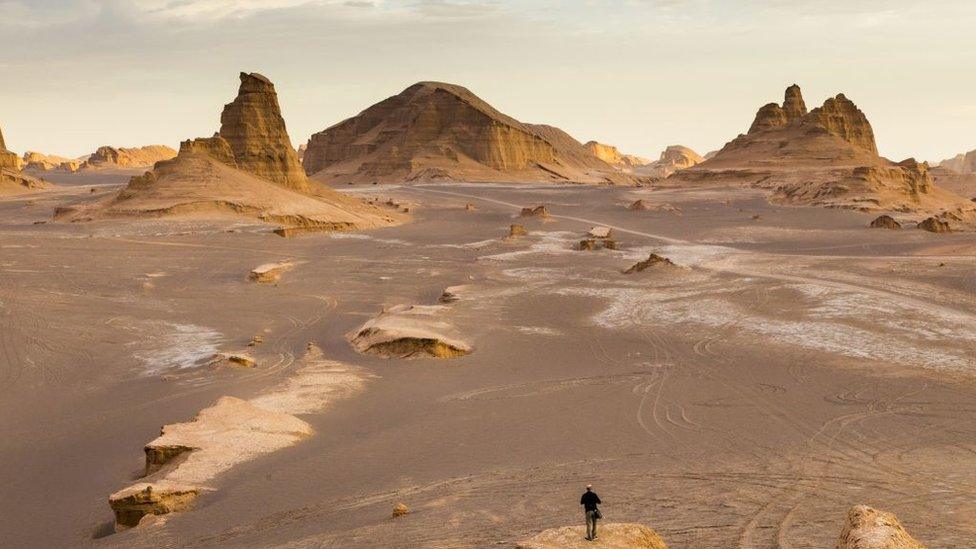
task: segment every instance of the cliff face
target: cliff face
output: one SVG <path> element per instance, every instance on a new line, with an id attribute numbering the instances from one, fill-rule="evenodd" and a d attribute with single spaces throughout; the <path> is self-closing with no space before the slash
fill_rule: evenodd
<path id="1" fill-rule="evenodd" d="M 2 130 L 0 130 L 0 169 L 4 169 L 16 171 L 19 171 L 21 167 L 21 161 L 18 155 L 10 151 L 6 150 L 5 142 L 3 137 Z"/>
<path id="2" fill-rule="evenodd" d="M 976 149 L 939 162 L 938 166 L 945 168 L 955 173 L 966 174 L 976 173 Z"/>
<path id="3" fill-rule="evenodd" d="M 98 148 L 80 167 L 84 169 L 125 168 L 143 168 L 152 167 L 156 162 L 170 159 L 176 156 L 177 151 L 167 146 L 159 145 L 150 145 L 142 147 L 132 148 L 104 146 Z"/>
<path id="4" fill-rule="evenodd" d="M 289 139 L 273 83 L 261 74 L 241 72 L 240 77 L 241 84 L 236 99 L 225 106 L 221 115 L 221 125 L 219 136 L 229 144 L 238 168 L 288 188 L 307 193 L 311 188 L 296 152 Z"/>
<path id="5" fill-rule="evenodd" d="M 830 133 L 839 137 L 855 146 L 870 152 L 874 155 L 878 155 L 873 129 L 862 111 L 841 93 L 835 97 L 827 99 L 822 106 L 810 112 L 806 120 L 820 125 Z"/>
<path id="6" fill-rule="evenodd" d="M 401 93 L 378 103 L 355 116 L 312 136 L 308 143 L 303 162 L 307 173 L 322 181 L 339 182 L 398 182 L 428 179 L 483 181 L 545 181 L 624 182 L 626 177 L 588 151 L 577 141 L 560 130 L 549 126 L 524 124 L 501 113 L 463 87 L 435 82 L 422 82 L 409 87 Z"/>

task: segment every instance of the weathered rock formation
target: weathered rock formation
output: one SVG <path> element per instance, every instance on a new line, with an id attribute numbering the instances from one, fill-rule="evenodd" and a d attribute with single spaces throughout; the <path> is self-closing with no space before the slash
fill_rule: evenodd
<path id="1" fill-rule="evenodd" d="M 680 145 L 670 145 L 661 154 L 659 160 L 647 164 L 638 168 L 635 173 L 657 179 L 665 178 L 678 171 L 692 167 L 702 162 L 703 158 L 690 148 Z"/>
<path id="2" fill-rule="evenodd" d="M 451 358 L 469 354 L 472 350 L 471 346 L 460 338 L 451 324 L 442 319 L 446 311 L 446 306 L 399 305 L 385 310 L 378 316 L 368 321 L 356 330 L 346 335 L 357 352 L 376 355 L 388 358 L 411 358 L 424 357 Z"/>
<path id="3" fill-rule="evenodd" d="M 533 207 L 523 207 L 520 213 L 520 217 L 528 217 L 549 218 L 550 216 L 548 209 L 545 205 L 540 205 Z"/>
<path id="4" fill-rule="evenodd" d="M 8 196 L 26 194 L 42 190 L 50 186 L 47 182 L 21 172 L 23 162 L 20 156 L 6 149 L 2 131 L 0 131 L 0 196 Z"/>
<path id="5" fill-rule="evenodd" d="M 23 163 L 24 169 L 46 171 L 57 169 L 64 164 L 68 164 L 75 163 L 77 166 L 77 161 L 75 160 L 55 155 L 47 155 L 34 151 L 27 151 L 23 156 Z"/>
<path id="6" fill-rule="evenodd" d="M 323 182 L 336 183 L 376 183 L 435 180 L 518 182 L 568 182 L 633 184 L 634 180 L 600 159 L 563 131 L 551 126 L 524 124 L 498 111 L 463 87 L 439 82 L 420 82 L 396 95 L 374 105 L 359 114 L 311 136 L 303 162 L 306 173 Z"/>
<path id="7" fill-rule="evenodd" d="M 251 270 L 248 276 L 249 280 L 260 283 L 275 283 L 279 281 L 284 273 L 290 270 L 294 267 L 294 263 L 290 261 L 283 261 L 279 262 L 267 263 L 258 266 Z"/>
<path id="8" fill-rule="evenodd" d="M 937 166 L 945 168 L 955 173 L 966 174 L 976 173 L 976 150 L 965 153 L 961 153 L 950 159 L 942 160 Z"/>
<path id="9" fill-rule="evenodd" d="M 874 219 L 870 224 L 870 228 L 896 229 L 900 229 L 902 225 L 895 220 L 895 219 L 888 215 L 882 215 Z"/>
<path id="10" fill-rule="evenodd" d="M 680 215 L 682 211 L 679 207 L 674 206 L 668 203 L 653 203 L 643 199 L 639 199 L 629 205 L 628 209 L 636 211 L 664 211 Z"/>
<path id="11" fill-rule="evenodd" d="M 409 514 L 410 510 L 408 506 L 401 502 L 400 502 L 395 505 L 391 514 L 391 518 L 397 518 Z"/>
<path id="12" fill-rule="evenodd" d="M 842 94 L 827 99 L 822 106 L 807 112 L 799 87 L 793 85 L 788 88 L 782 105 L 768 104 L 760 108 L 748 133 L 733 139 L 711 158 L 697 165 L 675 173 L 662 183 L 675 185 L 706 182 L 746 184 L 771 190 L 776 200 L 788 203 L 857 209 L 863 211 L 936 212 L 954 208 L 973 209 L 963 198 L 934 185 L 926 164 L 909 159 L 897 164 L 878 155 L 873 130 L 864 113 Z"/>
<path id="13" fill-rule="evenodd" d="M 62 210 L 56 219 L 79 221 L 102 217 L 152 217 L 191 216 L 218 219 L 243 216 L 281 225 L 288 231 L 336 231 L 386 226 L 402 222 L 406 216 L 371 205 L 309 181 L 300 167 L 285 130 L 273 85 L 264 76 L 242 73 L 238 98 L 224 108 L 220 132 L 211 137 L 182 141 L 177 157 L 156 163 L 153 170 L 132 179 L 126 188 L 103 202 Z"/>
<path id="14" fill-rule="evenodd" d="M 528 234 L 527 229 L 523 225 L 519 224 L 511 224 L 509 230 L 508 234 L 507 239 L 514 239 Z"/>
<path id="15" fill-rule="evenodd" d="M 138 526 L 147 515 L 164 515 L 169 513 L 185 511 L 191 508 L 200 494 L 200 488 L 191 486 L 184 486 L 174 483 L 164 482 L 155 484 L 145 483 L 139 483 L 116 492 L 109 497 L 109 503 L 115 515 L 115 528 L 117 532 Z"/>
<path id="16" fill-rule="evenodd" d="M 218 135 L 230 145 L 238 168 L 293 190 L 308 193 L 311 188 L 301 164 L 288 136 L 273 83 L 261 74 L 241 72 L 240 77 L 241 84 L 236 99 L 225 106 L 221 115 L 221 127 Z"/>
<path id="17" fill-rule="evenodd" d="M 649 268 L 657 266 L 674 266 L 674 263 L 668 258 L 659 255 L 655 253 L 651 253 L 648 258 L 633 265 L 624 271 L 624 274 L 631 274 L 637 272 L 641 272 Z"/>
<path id="18" fill-rule="evenodd" d="M 936 217 L 929 217 L 918 223 L 916 228 L 935 233 L 947 233 L 952 231 L 949 223 Z"/>
<path id="19" fill-rule="evenodd" d="M 590 140 L 584 145 L 589 151 L 603 161 L 613 166 L 617 166 L 624 169 L 633 168 L 650 164 L 650 160 L 638 156 L 620 153 L 617 147 Z"/>
<path id="20" fill-rule="evenodd" d="M 850 509 L 835 549 L 925 549 L 925 546 L 913 538 L 904 528 L 893 514 L 878 510 L 865 505 L 858 505 Z"/>
<path id="21" fill-rule="evenodd" d="M 546 530 L 531 538 L 521 541 L 515 546 L 519 549 L 582 549 L 592 547 L 598 547 L 612 549 L 667 549 L 667 544 L 655 531 L 643 525 L 634 523 L 601 523 L 598 527 L 598 538 L 596 542 L 590 541 L 585 538 L 586 533 L 585 526 L 568 526 Z"/>
<path id="22" fill-rule="evenodd" d="M 81 169 L 113 169 L 136 168 L 150 168 L 157 162 L 170 159 L 176 156 L 177 151 L 167 146 L 161 145 L 150 145 L 136 148 L 117 148 L 109 146 L 101 146 L 82 163 Z"/>

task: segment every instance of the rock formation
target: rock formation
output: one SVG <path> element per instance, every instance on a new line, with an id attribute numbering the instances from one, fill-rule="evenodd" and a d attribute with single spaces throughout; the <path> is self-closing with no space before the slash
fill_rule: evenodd
<path id="1" fill-rule="evenodd" d="M 164 515 L 169 513 L 185 511 L 191 508 L 201 491 L 198 487 L 186 486 L 168 482 L 155 484 L 145 483 L 139 483 L 112 494 L 109 498 L 109 503 L 115 515 L 115 528 L 116 532 L 135 527 L 148 515 Z"/>
<path id="2" fill-rule="evenodd" d="M 152 167 L 156 162 L 170 159 L 176 156 L 177 151 L 167 146 L 161 145 L 150 145 L 136 148 L 117 148 L 109 146 L 101 146 L 81 164 L 81 169 L 105 169 L 146 168 Z"/>
<path id="3" fill-rule="evenodd" d="M 46 189 L 51 186 L 46 182 L 21 172 L 23 162 L 20 156 L 6 149 L 2 131 L 0 131 L 0 196 L 10 196 L 30 193 Z"/>
<path id="4" fill-rule="evenodd" d="M 945 168 L 953 172 L 963 174 L 969 174 L 976 173 L 976 150 L 965 153 L 959 154 L 952 158 L 944 160 L 938 163 L 938 166 Z"/>
<path id="5" fill-rule="evenodd" d="M 523 207 L 520 213 L 520 217 L 528 217 L 549 218 L 550 216 L 548 209 L 545 205 L 540 205 L 533 207 Z"/>
<path id="6" fill-rule="evenodd" d="M 674 263 L 668 258 L 659 255 L 655 253 L 651 253 L 648 258 L 637 263 L 625 270 L 623 274 L 631 274 L 637 272 L 641 272 L 649 268 L 657 266 L 674 266 Z"/>
<path id="7" fill-rule="evenodd" d="M 934 217 L 929 217 L 918 223 L 917 228 L 920 229 L 935 233 L 946 233 L 951 232 L 951 228 L 948 222 Z"/>
<path id="8" fill-rule="evenodd" d="M 225 106 L 221 115 L 221 127 L 218 135 L 230 145 L 238 168 L 293 190 L 308 193 L 311 188 L 296 152 L 293 148 L 282 117 L 274 84 L 261 74 L 241 72 L 240 77 L 241 84 L 236 99 Z"/>
<path id="9" fill-rule="evenodd" d="M 617 147 L 597 142 L 591 140 L 584 145 L 589 151 L 603 161 L 613 166 L 617 166 L 624 169 L 633 168 L 650 164 L 650 160 L 638 156 L 620 153 Z"/>
<path id="10" fill-rule="evenodd" d="M 680 215 L 681 213 L 681 209 L 668 203 L 662 203 L 660 204 L 652 203 L 643 199 L 639 199 L 629 205 L 628 209 L 636 211 L 664 211 L 674 213 Z"/>
<path id="11" fill-rule="evenodd" d="M 408 506 L 401 502 L 395 505 L 391 514 L 391 518 L 397 518 L 409 514 L 410 510 Z"/>
<path id="12" fill-rule="evenodd" d="M 386 358 L 413 358 L 422 357 L 451 358 L 469 354 L 472 350 L 471 346 L 457 336 L 452 325 L 441 319 L 446 311 L 444 306 L 399 305 L 385 310 L 378 316 L 368 321 L 356 330 L 346 335 L 357 352 L 376 355 Z"/>
<path id="13" fill-rule="evenodd" d="M 900 229 L 902 225 L 895 220 L 895 219 L 888 215 L 882 215 L 874 219 L 870 224 L 870 228 L 896 229 Z"/>
<path id="14" fill-rule="evenodd" d="M 242 73 L 238 98 L 224 108 L 220 132 L 211 137 L 182 141 L 177 157 L 156 163 L 153 170 L 132 179 L 126 188 L 104 201 L 62 210 L 55 219 L 79 221 L 108 217 L 166 217 L 190 215 L 215 219 L 244 216 L 282 225 L 289 231 L 335 231 L 387 226 L 401 222 L 405 217 L 308 181 L 300 167 L 284 127 L 273 86 L 264 76 Z"/>
<path id="15" fill-rule="evenodd" d="M 72 159 L 67 158 L 54 155 L 48 155 L 33 151 L 27 151 L 23 156 L 23 163 L 24 169 L 46 171 L 57 169 L 63 165 L 73 163 L 77 165 L 77 161 Z"/>
<path id="16" fill-rule="evenodd" d="M 598 527 L 598 538 L 596 542 L 586 540 L 585 526 L 568 526 L 546 530 L 531 538 L 518 542 L 516 546 L 519 549 L 581 549 L 592 547 L 599 547 L 617 549 L 667 549 L 667 544 L 655 531 L 643 525 L 634 523 L 609 523 L 603 524 L 602 520 Z"/>
<path id="17" fill-rule="evenodd" d="M 507 239 L 514 239 L 528 234 L 527 229 L 523 225 L 519 224 L 511 224 L 509 230 L 508 234 Z"/>
<path id="18" fill-rule="evenodd" d="M 290 270 L 294 267 L 294 263 L 290 261 L 280 261 L 282 262 L 266 263 L 258 266 L 251 270 L 248 276 L 249 280 L 261 283 L 275 283 L 279 281 L 284 273 Z"/>
<path id="19" fill-rule="evenodd" d="M 859 505 L 851 508 L 847 515 L 846 520 L 835 549 L 925 549 L 925 546 L 913 538 L 904 528 L 893 514 L 878 510 L 865 505 Z"/>
<path id="20" fill-rule="evenodd" d="M 760 108 L 748 132 L 733 139 L 711 158 L 695 166 L 677 172 L 663 183 L 673 185 L 708 182 L 745 184 L 771 190 L 775 199 L 785 203 L 847 208 L 865 211 L 936 212 L 956 208 L 964 210 L 975 208 L 960 197 L 933 184 L 927 165 L 911 159 L 896 163 L 879 156 L 872 127 L 863 112 L 842 94 L 827 99 L 822 106 L 807 112 L 800 89 L 794 84 L 786 90 L 783 105 L 769 104 Z"/>
<path id="21" fill-rule="evenodd" d="M 359 114 L 311 136 L 303 162 L 306 173 L 323 182 L 336 183 L 377 183 L 436 180 L 519 182 L 567 182 L 633 184 L 635 180 L 598 158 L 580 143 L 558 128 L 522 123 L 498 111 L 463 87 L 439 82 L 420 82 L 396 95 L 374 105 Z"/>
<path id="22" fill-rule="evenodd" d="M 640 167 L 636 170 L 636 173 L 654 178 L 665 178 L 678 171 L 692 167 L 702 162 L 703 158 L 690 148 L 680 145 L 670 145 L 661 154 L 659 160 Z"/>

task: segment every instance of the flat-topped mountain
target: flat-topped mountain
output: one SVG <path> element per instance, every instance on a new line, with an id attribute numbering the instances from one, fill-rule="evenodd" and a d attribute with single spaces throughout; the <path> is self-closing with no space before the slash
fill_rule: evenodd
<path id="1" fill-rule="evenodd" d="M 769 103 L 759 109 L 748 133 L 739 135 L 706 161 L 676 173 L 666 180 L 670 184 L 713 181 L 734 181 L 773 190 L 775 198 L 783 202 L 858 209 L 865 211 L 883 210 L 906 213 L 917 212 L 942 214 L 948 210 L 954 218 L 953 223 L 969 224 L 976 216 L 972 203 L 934 184 L 927 164 L 908 159 L 897 163 L 879 156 L 872 127 L 864 113 L 842 93 L 827 99 L 822 106 L 807 111 L 799 85 L 787 87 L 783 104 Z"/>
<path id="2" fill-rule="evenodd" d="M 318 180 L 331 183 L 378 183 L 433 180 L 520 182 L 570 182 L 632 184 L 634 180 L 599 158 L 565 132 L 551 126 L 524 123 L 502 113 L 463 87 L 439 82 L 420 82 L 396 95 L 374 105 L 357 115 L 312 136 L 308 143 L 303 162 L 306 173 Z"/>
<path id="3" fill-rule="evenodd" d="M 132 179 L 124 189 L 107 200 L 93 205 L 63 210 L 58 217 L 62 219 L 85 220 L 103 217 L 159 217 L 188 216 L 214 218 L 246 216 L 292 228 L 318 230 L 342 230 L 386 226 L 402 221 L 404 216 L 369 204 L 309 181 L 300 167 L 295 150 L 291 146 L 279 108 L 273 84 L 266 77 L 256 74 L 240 73 L 241 84 L 237 98 L 223 108 L 221 131 L 212 137 L 183 141 L 177 157 L 156 163 L 153 170 Z"/>

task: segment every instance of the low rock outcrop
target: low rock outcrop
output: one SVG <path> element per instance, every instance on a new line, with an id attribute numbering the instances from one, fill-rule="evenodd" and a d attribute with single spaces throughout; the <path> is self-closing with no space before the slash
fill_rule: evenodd
<path id="1" fill-rule="evenodd" d="M 581 549 L 595 547 L 614 549 L 667 549 L 667 545 L 660 535 L 650 528 L 641 524 L 631 523 L 600 523 L 598 527 L 598 541 L 590 541 L 585 538 L 586 533 L 585 526 L 568 526 L 546 530 L 531 538 L 517 542 L 517 549 Z"/>
<path id="2" fill-rule="evenodd" d="M 863 505 L 858 505 L 850 509 L 835 549 L 925 549 L 925 546 L 916 540 L 907 532 L 894 515 Z"/>
<path id="3" fill-rule="evenodd" d="M 643 199 L 640 199 L 628 205 L 628 209 L 636 211 L 663 211 L 681 215 L 681 209 L 668 203 L 653 203 Z"/>
<path id="4" fill-rule="evenodd" d="M 164 145 L 150 145 L 141 147 L 132 148 L 104 146 L 100 147 L 81 164 L 81 169 L 114 169 L 137 168 L 150 168 L 157 162 L 174 158 L 177 154 L 176 150 Z"/>
<path id="5" fill-rule="evenodd" d="M 387 358 L 417 358 L 421 357 L 450 358 L 466 355 L 472 352 L 472 347 L 457 335 L 453 326 L 442 319 L 447 309 L 443 306 L 398 305 L 385 310 L 377 316 L 346 336 L 356 351 L 365 354 L 371 354 Z"/>
<path id="6" fill-rule="evenodd" d="M 251 270 L 248 276 L 249 280 L 260 283 L 275 283 L 279 281 L 284 273 L 294 268 L 295 264 L 290 261 L 282 261 L 280 262 L 266 263 L 258 266 Z"/>
<path id="7" fill-rule="evenodd" d="M 526 217 L 549 218 L 550 216 L 548 209 L 545 205 L 540 205 L 533 207 L 523 207 L 520 213 L 520 217 Z"/>
<path id="8" fill-rule="evenodd" d="M 117 532 L 138 526 L 147 515 L 163 515 L 174 512 L 181 512 L 191 509 L 201 492 L 200 487 L 186 486 L 168 482 L 158 483 L 139 483 L 112 494 L 109 498 L 109 503 L 115 515 L 115 528 Z"/>
<path id="9" fill-rule="evenodd" d="M 76 160 L 71 159 L 54 155 L 48 155 L 34 151 L 26 151 L 23 157 L 23 169 L 43 171 L 48 171 L 57 169 L 63 165 L 77 164 Z"/>
<path id="10" fill-rule="evenodd" d="M 668 258 L 659 255 L 655 253 L 651 253 L 648 258 L 637 263 L 625 270 L 623 274 L 630 274 L 643 271 L 649 268 L 660 266 L 674 266 L 674 263 Z"/>
<path id="11" fill-rule="evenodd" d="M 420 82 L 348 119 L 311 136 L 303 162 L 306 173 L 320 181 L 328 183 L 393 183 L 442 180 L 491 182 L 563 182 L 633 184 L 636 180 L 600 159 L 580 143 L 561 130 L 550 126 L 523 123 L 500 112 L 465 88 L 441 82 Z"/>
<path id="12" fill-rule="evenodd" d="M 872 221 L 869 226 L 872 228 L 895 229 L 900 229 L 902 225 L 895 220 L 895 219 L 888 215 L 881 215 Z"/>

